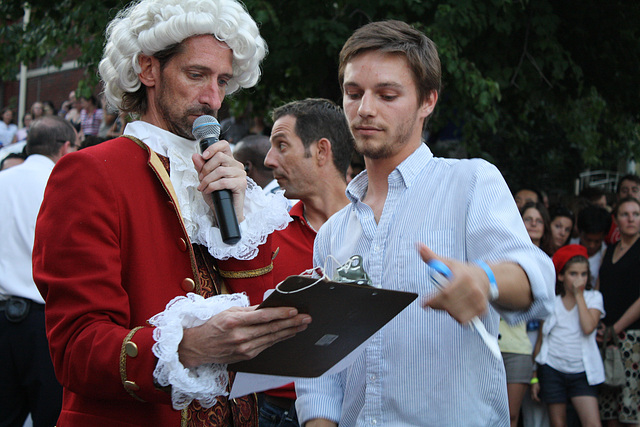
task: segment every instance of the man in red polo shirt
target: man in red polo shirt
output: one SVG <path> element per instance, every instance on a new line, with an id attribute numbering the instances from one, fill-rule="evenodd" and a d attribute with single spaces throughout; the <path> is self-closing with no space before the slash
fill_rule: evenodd
<path id="1" fill-rule="evenodd" d="M 221 273 L 232 292 L 247 292 L 251 304 L 261 303 L 265 290 L 272 289 L 288 276 L 295 275 L 314 267 L 312 259 L 314 241 L 317 231 L 330 216 L 348 204 L 346 194 L 346 173 L 353 153 L 353 139 L 341 108 L 330 101 L 322 99 L 305 99 L 285 104 L 271 112 L 274 123 L 270 139 L 271 147 L 265 159 L 265 165 L 272 169 L 275 177 L 287 198 L 301 200 L 291 208 L 289 213 L 293 220 L 286 229 L 274 232 L 260 249 L 258 257 L 250 261 L 229 260 L 220 263 Z M 295 410 L 295 393 L 293 383 L 278 389 L 266 391 L 260 410 L 260 426 L 298 426 Z"/>

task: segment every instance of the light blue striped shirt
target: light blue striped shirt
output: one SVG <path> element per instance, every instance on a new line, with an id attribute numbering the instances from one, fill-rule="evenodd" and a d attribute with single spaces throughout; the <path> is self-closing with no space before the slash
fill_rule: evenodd
<path id="1" fill-rule="evenodd" d="M 364 267 L 376 286 L 417 293 L 421 296 L 375 335 L 366 349 L 351 366 L 340 374 L 296 382 L 298 415 L 301 422 L 322 417 L 338 422 L 340 426 L 510 426 L 503 361 L 494 358 L 473 327 L 461 325 L 445 312 L 421 308 L 420 301 L 436 291 L 429 281 L 429 269 L 419 255 L 414 243 L 423 242 L 439 255 L 464 261 L 480 259 L 490 263 L 513 260 L 524 269 L 530 281 L 534 302 L 526 312 L 499 312 L 510 322 L 521 322 L 527 319 L 544 318 L 553 305 L 555 275 L 550 258 L 532 244 L 504 179 L 494 166 L 482 160 L 458 160 L 434 158 L 427 146 L 423 144 L 390 174 L 388 194 L 380 220 L 376 223 L 372 209 L 363 202 L 369 180 L 365 171 L 350 183 L 346 193 L 352 203 L 334 215 L 320 230 L 315 240 L 314 265 L 323 265 L 331 253 L 341 264 L 356 253 L 363 257 Z M 490 333 L 497 336 L 500 314 L 492 307 L 482 319 Z"/>

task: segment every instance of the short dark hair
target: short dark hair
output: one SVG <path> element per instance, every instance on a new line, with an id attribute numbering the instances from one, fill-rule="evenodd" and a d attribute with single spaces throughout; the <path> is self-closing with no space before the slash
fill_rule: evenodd
<path id="1" fill-rule="evenodd" d="M 341 89 L 343 88 L 345 68 L 347 64 L 358 55 L 367 51 L 378 51 L 403 55 L 407 58 L 417 89 L 418 100 L 420 104 L 427 100 L 432 91 L 439 93 L 441 89 L 441 64 L 435 43 L 423 33 L 404 22 L 395 20 L 387 20 L 367 24 L 356 30 L 346 42 L 341 50 L 339 58 L 339 82 Z"/>
<path id="2" fill-rule="evenodd" d="M 602 196 L 606 196 L 606 192 L 602 189 L 598 187 L 586 187 L 580 192 L 579 196 L 587 200 L 591 203 L 597 202 Z"/>
<path id="3" fill-rule="evenodd" d="M 346 173 L 349 166 L 354 148 L 354 141 L 345 116 L 341 108 L 330 100 L 317 98 L 308 98 L 304 100 L 290 102 L 273 110 L 271 117 L 274 122 L 282 117 L 290 115 L 296 118 L 295 131 L 305 147 L 305 152 L 308 156 L 310 146 L 324 137 L 330 141 L 333 155 L 333 163 L 336 168 L 346 180 Z"/>
<path id="4" fill-rule="evenodd" d="M 0 171 L 3 170 L 4 165 L 7 160 L 14 159 L 20 159 L 25 160 L 26 157 L 23 152 L 17 153 L 12 152 L 5 156 L 0 162 Z"/>
<path id="5" fill-rule="evenodd" d="M 580 211 L 578 214 L 577 224 L 579 232 L 588 233 L 608 233 L 611 226 L 611 214 L 605 209 L 599 206 L 593 205 L 589 205 Z"/>
<path id="6" fill-rule="evenodd" d="M 557 204 L 559 205 L 554 205 L 549 208 L 549 216 L 551 221 L 558 217 L 565 217 L 571 219 L 572 223 L 575 223 L 576 218 L 573 212 L 569 208 L 561 204 Z"/>
<path id="7" fill-rule="evenodd" d="M 250 161 L 255 168 L 262 171 L 272 170 L 264 165 L 264 161 L 270 148 L 270 141 L 268 136 L 259 134 L 261 135 L 249 135 L 242 138 L 236 145 L 234 149 L 234 157 L 240 161 Z"/>
<path id="8" fill-rule="evenodd" d="M 628 180 L 626 181 L 631 181 L 639 185 L 640 185 L 640 177 L 634 174 L 628 174 L 623 176 L 619 179 L 619 180 L 617 184 L 616 193 L 618 194 L 620 193 L 620 189 L 623 182 L 623 181 Z"/>
<path id="9" fill-rule="evenodd" d="M 32 123 L 27 139 L 26 148 L 27 155 L 38 154 L 50 157 L 55 155 L 59 152 L 61 145 L 68 141 L 75 143 L 77 134 L 72 124 L 68 121 L 56 115 L 50 115 L 41 117 Z"/>

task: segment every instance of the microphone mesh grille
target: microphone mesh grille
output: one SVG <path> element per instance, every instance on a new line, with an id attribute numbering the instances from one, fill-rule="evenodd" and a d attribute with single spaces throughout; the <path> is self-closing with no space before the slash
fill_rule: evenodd
<path id="1" fill-rule="evenodd" d="M 204 115 L 197 118 L 193 123 L 192 132 L 195 138 L 200 139 L 207 137 L 214 137 L 218 138 L 220 134 L 221 129 L 220 125 L 215 117 L 208 115 Z"/>

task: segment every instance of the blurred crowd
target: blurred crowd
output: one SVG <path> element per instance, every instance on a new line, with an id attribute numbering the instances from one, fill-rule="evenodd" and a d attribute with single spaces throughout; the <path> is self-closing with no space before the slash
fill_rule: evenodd
<path id="1" fill-rule="evenodd" d="M 500 329 L 500 343 L 507 373 L 508 391 L 512 426 L 602 425 L 613 426 L 633 424 L 638 414 L 639 390 L 638 384 L 640 353 L 640 242 L 640 176 L 629 174 L 620 178 L 614 194 L 595 187 L 584 188 L 579 195 L 550 203 L 544 193 L 532 186 L 514 191 L 514 198 L 532 242 L 553 259 L 557 274 L 556 293 L 556 311 L 546 318 L 511 327 L 501 320 Z M 624 386 L 614 387 L 604 385 L 603 366 L 599 348 L 613 343 L 604 341 L 603 336 L 607 329 L 611 330 L 622 353 L 626 380 Z M 570 261 L 583 261 L 582 280 L 574 270 L 581 269 Z"/>
<path id="2" fill-rule="evenodd" d="M 5 167 L 17 164 L 25 158 L 24 150 L 32 121 L 44 116 L 56 115 L 69 121 L 79 133 L 83 148 L 121 135 L 128 118 L 105 103 L 103 97 L 98 98 L 93 95 L 76 96 L 76 91 L 71 91 L 67 99 L 62 102 L 58 110 L 52 101 L 35 101 L 24 115 L 22 121 L 22 126 L 18 126 L 15 122 L 16 115 L 14 109 L 7 107 L 2 110 L 2 121 L 0 125 L 0 159 Z"/>
<path id="3" fill-rule="evenodd" d="M 552 259 L 556 268 L 557 310 L 548 317 L 513 326 L 501 320 L 499 341 L 507 374 L 507 385 L 512 426 L 602 425 L 615 426 L 638 417 L 640 394 L 638 385 L 640 353 L 640 304 L 638 279 L 640 275 L 640 177 L 630 174 L 620 178 L 614 194 L 595 187 L 586 187 L 578 196 L 550 201 L 546 194 L 533 186 L 519 189 L 513 196 L 531 241 Z M 26 159 L 26 141 L 33 121 L 45 116 L 57 116 L 66 120 L 77 130 L 80 149 L 121 135 L 129 118 L 92 95 L 78 97 L 73 90 L 57 110 L 50 101 L 36 101 L 25 115 L 20 128 L 14 123 L 14 111 L 10 108 L 3 109 L 0 127 L 0 171 L 19 164 Z M 617 337 L 624 356 L 626 384 L 616 388 L 602 386 L 602 366 L 599 352 L 594 359 L 594 348 L 603 346 L 603 336 L 608 327 Z M 229 140 L 232 147 L 250 135 L 261 135 L 265 155 L 269 148 L 268 137 L 271 130 L 264 121 L 249 114 L 223 119 L 221 139 Z M 237 156 L 245 165 L 245 171 L 263 187 L 274 184 L 273 173 L 261 158 L 254 161 L 243 159 L 242 144 L 238 144 Z M 347 173 L 349 181 L 364 168 L 363 158 L 355 153 Z M 569 278 L 573 273 L 584 276 L 584 280 Z M 256 174 L 265 172 L 264 183 Z M 595 363 L 595 374 L 589 373 Z"/>

